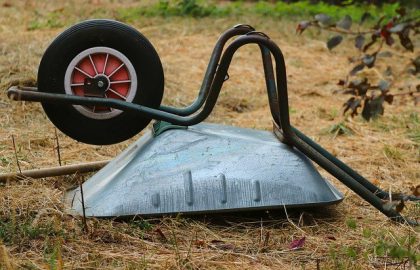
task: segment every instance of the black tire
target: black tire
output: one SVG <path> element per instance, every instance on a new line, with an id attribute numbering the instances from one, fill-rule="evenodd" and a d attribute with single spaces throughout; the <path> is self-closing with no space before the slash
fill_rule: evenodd
<path id="1" fill-rule="evenodd" d="M 109 47 L 125 55 L 130 61 L 137 75 L 137 89 L 134 99 L 130 102 L 158 109 L 162 99 L 164 86 L 164 76 L 161 62 L 157 53 L 150 42 L 134 28 L 119 22 L 110 20 L 90 20 L 82 22 L 71 27 L 59 35 L 47 49 L 41 61 L 38 72 L 38 89 L 42 92 L 65 94 L 64 78 L 67 68 L 72 60 L 80 53 L 87 49 L 95 47 Z M 64 133 L 74 139 L 80 142 L 97 145 L 105 145 L 117 143 L 130 138 L 138 133 L 148 125 L 151 119 L 141 117 L 133 112 L 123 112 L 110 119 L 93 119 L 82 114 L 72 105 L 67 106 L 48 103 L 42 103 L 45 112 L 54 125 Z"/>

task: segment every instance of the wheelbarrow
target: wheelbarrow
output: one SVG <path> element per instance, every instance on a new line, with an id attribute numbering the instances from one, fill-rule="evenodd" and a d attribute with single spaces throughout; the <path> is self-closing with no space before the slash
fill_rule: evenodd
<path id="1" fill-rule="evenodd" d="M 158 215 L 178 213 L 207 213 L 258 210 L 329 205 L 342 201 L 343 195 L 321 176 L 310 161 L 314 161 L 367 202 L 394 221 L 416 224 L 416 222 L 405 219 L 388 200 L 420 200 L 414 196 L 390 194 L 382 190 L 345 164 L 290 124 L 289 115 L 286 69 L 283 55 L 279 47 L 265 34 L 248 25 L 237 25 L 226 31 L 219 38 L 212 53 L 198 96 L 192 104 L 183 108 L 161 105 L 164 88 L 164 76 L 162 66 L 158 55 L 150 42 L 134 28 L 119 22 L 110 20 L 88 20 L 75 25 L 60 34 L 50 45 L 43 56 L 39 67 L 37 88 L 12 87 L 7 91 L 10 99 L 41 102 L 45 113 L 57 128 L 75 140 L 85 143 L 99 145 L 114 144 L 128 139 L 137 134 L 149 124 L 152 119 L 156 120 L 149 131 L 83 184 L 83 199 L 79 187 L 68 192 L 65 198 L 73 212 L 89 216 L 104 217 L 140 215 Z M 227 80 L 229 67 L 236 50 L 248 44 L 257 44 L 261 52 L 269 106 L 273 123 L 273 132 L 263 131 L 214 124 L 202 123 L 212 111 L 216 103 L 223 84 Z M 273 68 L 272 57 L 276 63 Z"/>

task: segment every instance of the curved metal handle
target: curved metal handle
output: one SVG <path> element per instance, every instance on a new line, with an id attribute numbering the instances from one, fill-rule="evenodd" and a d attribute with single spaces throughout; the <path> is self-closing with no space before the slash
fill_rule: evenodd
<path id="1" fill-rule="evenodd" d="M 217 41 L 210 58 L 208 66 L 204 76 L 203 81 L 196 99 L 192 104 L 184 108 L 176 108 L 174 107 L 161 105 L 159 108 L 160 110 L 171 113 L 181 116 L 185 116 L 190 115 L 196 112 L 201 108 L 205 101 L 207 97 L 211 87 L 212 82 L 214 78 L 222 53 L 224 47 L 227 41 L 235 36 L 242 35 L 255 30 L 252 26 L 244 24 L 239 24 L 226 31 L 221 35 Z"/>

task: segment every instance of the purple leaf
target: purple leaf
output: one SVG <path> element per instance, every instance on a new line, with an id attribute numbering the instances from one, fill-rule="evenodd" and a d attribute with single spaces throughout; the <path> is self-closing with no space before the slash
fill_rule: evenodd
<path id="1" fill-rule="evenodd" d="M 359 63 L 361 64 L 356 65 L 350 72 L 349 74 L 353 76 L 354 75 L 360 71 L 364 69 L 365 65 L 364 63 Z"/>
<path id="2" fill-rule="evenodd" d="M 294 240 L 290 243 L 289 247 L 291 250 L 295 250 L 303 248 L 304 243 L 305 243 L 306 238 L 305 236 L 299 239 Z"/>
<path id="3" fill-rule="evenodd" d="M 357 109 L 360 107 L 361 107 L 361 99 L 359 98 L 351 97 L 348 101 L 343 104 L 344 109 L 343 111 L 343 115 L 349 110 L 351 110 L 351 116 L 353 117 L 357 115 L 358 113 Z"/>
<path id="4" fill-rule="evenodd" d="M 414 51 L 414 47 L 412 42 L 409 36 L 409 28 L 405 28 L 405 29 L 398 33 L 401 45 L 406 49 L 412 51 L 412 52 Z"/>
<path id="5" fill-rule="evenodd" d="M 349 15 L 345 15 L 337 24 L 336 26 L 343 29 L 348 30 L 351 28 L 352 23 L 352 19 Z"/>
<path id="6" fill-rule="evenodd" d="M 385 98 L 382 94 L 378 96 L 374 96 L 370 98 L 365 99 L 364 107 L 363 108 L 362 113 L 362 117 L 368 121 L 373 118 L 377 118 L 379 115 L 383 115 L 384 111 L 383 102 L 384 104 Z"/>
<path id="7" fill-rule="evenodd" d="M 365 37 L 362 35 L 358 35 L 355 39 L 355 47 L 359 49 L 360 50 L 362 49 L 365 42 Z"/>
<path id="8" fill-rule="evenodd" d="M 298 34 L 302 34 L 304 30 L 308 28 L 309 27 L 311 23 L 308 21 L 303 21 L 299 23 L 296 29 L 296 33 Z"/>
<path id="9" fill-rule="evenodd" d="M 384 80 L 381 80 L 378 85 L 378 87 L 382 92 L 386 92 L 389 91 L 390 83 Z"/>
<path id="10" fill-rule="evenodd" d="M 360 24 L 363 24 L 367 19 L 372 18 L 372 15 L 368 12 L 364 12 L 362 16 L 361 15 Z"/>
<path id="11" fill-rule="evenodd" d="M 385 95 L 384 99 L 386 99 L 384 100 L 390 104 L 392 104 L 394 97 L 392 94 L 388 94 L 386 95 Z"/>
<path id="12" fill-rule="evenodd" d="M 333 37 L 327 41 L 327 47 L 330 51 L 331 50 L 342 42 L 343 38 L 341 35 L 337 35 Z"/>
<path id="13" fill-rule="evenodd" d="M 367 54 L 363 56 L 362 60 L 363 64 L 367 66 L 368 68 L 372 68 L 374 66 L 376 59 L 376 54 L 371 55 Z"/>
<path id="14" fill-rule="evenodd" d="M 331 17 L 325 14 L 319 14 L 315 15 L 315 20 L 322 25 L 320 26 L 330 26 L 331 24 Z"/>

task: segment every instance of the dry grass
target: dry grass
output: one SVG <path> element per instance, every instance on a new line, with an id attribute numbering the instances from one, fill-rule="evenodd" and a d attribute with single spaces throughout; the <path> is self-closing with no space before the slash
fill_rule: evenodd
<path id="1" fill-rule="evenodd" d="M 67 215 L 62 200 L 63 190 L 76 182 L 75 177 L 36 180 L 26 179 L 0 186 L 0 248 L 0 269 L 148 269 L 153 268 L 170 269 L 316 269 L 318 263 L 319 269 L 398 269 L 391 262 L 397 260 L 379 251 L 402 247 L 419 255 L 418 229 L 392 223 L 334 179 L 324 173 L 347 197 L 340 205 L 324 209 L 307 210 L 289 213 L 290 223 L 282 211 L 258 214 L 203 217 L 119 220 L 88 219 L 90 233 L 83 233 L 80 218 Z M 386 190 L 410 192 L 410 187 L 419 183 L 420 176 L 419 117 L 420 110 L 409 102 L 400 99 L 386 108 L 384 117 L 368 124 L 359 118 L 344 120 L 339 109 L 347 96 L 332 95 L 336 80 L 344 77 L 349 67 L 347 58 L 354 50 L 349 46 L 343 46 L 330 54 L 319 39 L 312 39 L 316 32 L 297 38 L 293 32 L 295 23 L 255 17 L 247 18 L 170 19 L 152 18 L 141 18 L 133 24 L 152 41 L 164 63 L 166 82 L 164 103 L 179 106 L 188 104 L 195 98 L 214 42 L 222 31 L 239 22 L 246 22 L 264 31 L 279 44 L 285 54 L 288 73 L 292 123 L 364 175 Z M 0 1 L 0 172 L 12 172 L 17 170 L 11 136 L 15 136 L 19 161 L 23 169 L 38 168 L 58 165 L 54 147 L 54 128 L 43 113 L 39 104 L 10 102 L 4 93 L 11 84 L 35 84 L 38 62 L 48 44 L 63 28 L 44 28 L 29 30 L 34 18 L 43 19 L 52 11 L 59 14 L 57 20 L 67 26 L 82 19 L 96 16 L 99 6 L 103 17 L 114 18 L 116 9 L 133 3 L 117 1 L 92 1 L 84 5 L 79 1 L 50 2 L 22 1 Z M 258 49 L 244 47 L 233 61 L 230 72 L 230 79 L 225 85 L 218 105 L 208 121 L 269 130 L 271 125 Z M 59 133 L 62 160 L 68 164 L 112 158 L 140 135 L 127 142 L 111 146 L 92 146 L 78 143 Z M 352 135 L 334 137 L 325 130 L 342 121 L 353 131 Z M 306 240 L 303 250 L 293 251 L 288 250 L 289 242 L 304 236 Z M 413 217 L 419 216 L 419 206 L 412 205 L 405 211 Z M 397 48 L 391 61 L 404 62 L 398 55 L 402 52 Z M 365 72 L 370 78 L 379 78 L 375 69 Z M 403 80 L 399 87 L 412 82 Z"/>

